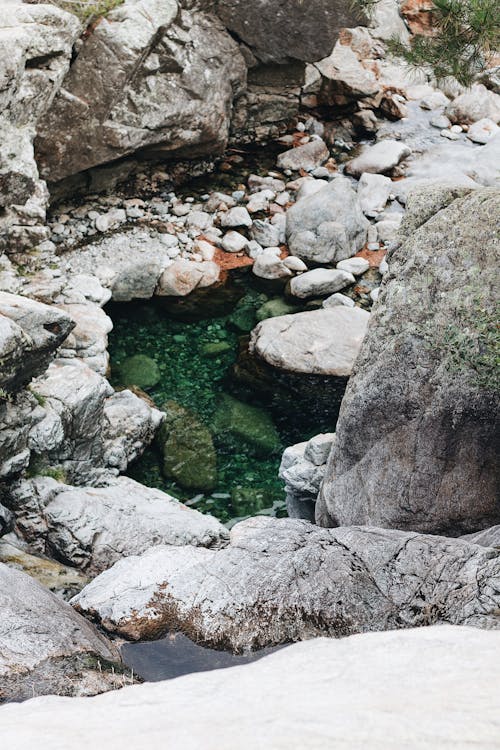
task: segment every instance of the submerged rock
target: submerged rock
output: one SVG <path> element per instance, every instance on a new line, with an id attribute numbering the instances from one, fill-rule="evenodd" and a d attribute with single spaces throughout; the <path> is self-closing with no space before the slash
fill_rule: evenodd
<path id="1" fill-rule="evenodd" d="M 79 611 L 101 623 L 106 629 L 132 639 L 156 637 L 169 628 L 180 629 L 197 642 L 237 651 L 310 638 L 320 635 L 342 636 L 360 632 L 440 623 L 467 624 L 500 630 L 500 594 L 495 583 L 500 573 L 500 552 L 462 541 L 399 531 L 364 528 L 321 529 L 303 520 L 262 518 L 240 523 L 232 530 L 230 547 L 217 551 L 187 547 L 176 548 L 156 547 L 140 557 L 125 558 L 93 581 L 71 601 Z"/>
<path id="2" fill-rule="evenodd" d="M 320 638 L 293 645 L 250 664 L 127 688 L 89 700 L 77 698 L 69 701 L 54 697 L 1 708 L 2 731 L 5 742 L 18 750 L 70 748 L 76 735 L 82 744 L 116 750 L 127 747 L 153 746 L 157 740 L 172 749 L 182 740 L 183 750 L 217 750 L 234 747 L 234 726 L 238 726 L 238 750 L 253 750 L 258 747 L 289 748 L 322 748 L 388 750 L 388 736 L 393 747 L 422 750 L 429 745 L 429 737 L 438 739 L 440 746 L 464 750 L 474 747 L 494 748 L 498 735 L 498 675 L 493 668 L 500 643 L 499 633 L 443 625 L 404 631 L 356 635 L 342 640 Z M 369 721 L 360 721 L 360 716 L 369 717 Z"/>
<path id="3" fill-rule="evenodd" d="M 411 199 L 402 229 L 407 239 L 390 255 L 388 271 L 342 405 L 333 448 L 318 504 L 317 519 L 321 525 L 375 524 L 386 527 L 459 535 L 499 523 L 497 440 L 498 386 L 496 316 L 497 268 L 495 222 L 500 209 L 499 190 L 492 188 L 479 188 L 456 200 L 450 192 L 430 195 L 430 201 L 443 200 L 446 206 L 429 219 L 424 192 L 415 203 L 417 213 L 413 215 Z"/>
<path id="4" fill-rule="evenodd" d="M 244 441 L 261 454 L 267 455 L 280 449 L 281 441 L 271 418 L 267 412 L 262 409 L 243 402 L 225 394 L 214 417 L 214 432 L 222 440 L 224 433 L 228 433 Z"/>
<path id="5" fill-rule="evenodd" d="M 159 368 L 156 362 L 151 358 L 145 355 L 139 354 L 127 358 L 120 364 L 119 371 L 119 377 L 122 384 L 126 386 L 136 386 L 140 388 L 150 388 L 156 385 L 160 380 L 161 376 Z"/>
<path id="6" fill-rule="evenodd" d="M 210 431 L 192 412 L 173 401 L 169 401 L 163 407 L 165 417 L 157 437 L 157 441 L 163 454 L 163 473 L 168 478 L 173 478 L 183 489 L 209 491 L 217 485 L 217 458 Z"/>
<path id="7" fill-rule="evenodd" d="M 120 660 L 116 648 L 88 622 L 74 611 L 75 610 L 28 575 L 0 563 L 0 700 L 24 700 L 37 695 L 56 694 L 69 696 L 74 695 L 91 695 L 121 686 L 126 682 L 122 675 L 113 671 L 120 671 Z"/>
<path id="8" fill-rule="evenodd" d="M 348 180 L 342 177 L 338 177 L 312 195 L 297 202 L 286 213 L 286 234 L 290 252 L 303 260 L 318 263 L 333 263 L 352 256 L 362 248 L 365 243 L 368 223 L 362 212 L 358 199 Z"/>
<path id="9" fill-rule="evenodd" d="M 126 477 L 118 477 L 108 486 L 98 488 L 69 486 L 49 477 L 40 477 L 22 481 L 12 488 L 10 504 L 16 514 L 16 530 L 29 542 L 33 549 L 47 555 L 55 555 L 60 559 L 91 574 L 100 573 L 121 558 L 141 553 L 155 544 L 210 546 L 222 543 L 227 539 L 227 531 L 216 519 L 188 508 L 171 496 L 156 489 L 146 487 Z"/>

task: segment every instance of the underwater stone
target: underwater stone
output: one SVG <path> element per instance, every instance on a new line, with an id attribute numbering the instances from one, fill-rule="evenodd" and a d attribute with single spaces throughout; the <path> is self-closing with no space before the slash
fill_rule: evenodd
<path id="1" fill-rule="evenodd" d="M 216 434 L 229 432 L 248 443 L 263 454 L 272 453 L 280 448 L 280 439 L 276 429 L 269 415 L 263 409 L 247 404 L 227 395 L 223 395 L 221 403 L 216 413 L 214 421 L 214 427 Z"/>
<path id="2" fill-rule="evenodd" d="M 161 376 L 158 366 L 155 361 L 146 355 L 139 354 L 128 358 L 121 364 L 119 372 L 121 381 L 125 385 L 135 385 L 141 388 L 146 388 L 155 386 L 159 381 Z"/>
<path id="3" fill-rule="evenodd" d="M 189 489 L 208 491 L 216 487 L 217 477 L 217 460 L 211 434 L 207 427 L 201 423 L 195 415 L 174 401 L 169 401 L 163 407 L 166 416 L 159 432 L 157 439 L 163 453 L 163 472 L 166 477 L 175 479 L 182 488 Z"/>

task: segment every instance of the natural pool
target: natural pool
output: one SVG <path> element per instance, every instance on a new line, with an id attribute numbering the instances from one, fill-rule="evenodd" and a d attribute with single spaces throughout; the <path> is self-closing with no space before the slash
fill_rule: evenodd
<path id="1" fill-rule="evenodd" d="M 259 513 L 286 516 L 284 485 L 278 477 L 281 454 L 286 445 L 308 438 L 322 429 L 330 429 L 333 425 L 297 419 L 296 409 L 301 407 L 277 396 L 284 394 L 265 395 L 234 377 L 234 368 L 240 348 L 263 312 L 261 307 L 271 299 L 280 304 L 284 300 L 255 287 L 247 271 L 238 271 L 215 298 L 198 301 L 180 300 L 178 305 L 166 310 L 159 301 L 113 304 L 107 309 L 115 324 L 109 342 L 112 371 L 111 381 L 115 387 L 141 385 L 157 406 L 167 410 L 167 424 L 156 443 L 129 469 L 129 475 L 146 485 L 160 488 L 201 511 L 213 514 L 226 523 L 238 518 Z M 144 362 L 139 361 L 139 374 L 130 359 L 139 355 L 149 358 L 158 369 L 150 381 L 159 380 L 147 387 L 148 373 L 144 374 Z M 163 456 L 162 438 L 167 440 Z"/>

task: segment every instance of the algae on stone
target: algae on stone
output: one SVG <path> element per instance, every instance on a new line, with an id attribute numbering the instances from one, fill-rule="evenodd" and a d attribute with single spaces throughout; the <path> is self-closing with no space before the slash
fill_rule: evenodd
<path id="1" fill-rule="evenodd" d="M 160 380 L 160 371 L 155 361 L 151 358 L 142 354 L 138 354 L 124 360 L 119 369 L 119 376 L 123 385 L 128 386 L 133 385 L 142 388 L 150 388 L 156 385 Z"/>
<path id="2" fill-rule="evenodd" d="M 272 453 L 280 449 L 281 445 L 280 438 L 271 418 L 264 410 L 238 400 L 224 393 L 214 418 L 214 430 L 216 435 L 227 432 L 241 439 L 252 446 L 258 452 L 264 454 Z"/>
<path id="3" fill-rule="evenodd" d="M 174 401 L 169 401 L 163 407 L 166 416 L 158 434 L 157 439 L 163 454 L 163 472 L 166 477 L 174 479 L 182 488 L 209 491 L 217 485 L 217 460 L 211 434 L 206 426 L 202 424 L 194 414 Z"/>

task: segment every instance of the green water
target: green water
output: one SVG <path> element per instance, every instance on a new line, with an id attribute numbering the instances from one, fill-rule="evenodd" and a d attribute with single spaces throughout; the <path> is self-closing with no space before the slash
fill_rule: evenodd
<path id="1" fill-rule="evenodd" d="M 160 409 L 169 400 L 185 408 L 211 431 L 217 456 L 217 484 L 208 492 L 187 489 L 171 478 L 165 477 L 162 472 L 163 459 L 158 446 L 151 447 L 129 469 L 128 474 L 144 484 L 164 490 L 203 512 L 211 513 L 224 522 L 262 512 L 275 515 L 286 515 L 284 488 L 277 476 L 282 449 L 293 441 L 282 414 L 276 414 L 254 393 L 238 385 L 232 374 L 241 341 L 245 334 L 241 329 L 255 326 L 254 311 L 268 299 L 263 293 L 241 282 L 235 284 L 223 315 L 219 304 L 215 309 L 216 316 L 199 320 L 185 320 L 193 316 L 193 312 L 181 309 L 181 319 L 153 302 L 109 305 L 108 312 L 115 323 L 109 342 L 112 371 L 111 378 L 114 387 L 124 386 L 120 368 L 127 358 L 140 354 L 152 358 L 159 369 L 160 379 L 155 386 L 144 388 Z M 215 429 L 214 425 L 224 414 L 228 395 L 242 402 L 266 408 L 265 419 L 274 418 L 278 435 L 270 425 L 271 450 L 260 451 L 237 435 Z"/>

